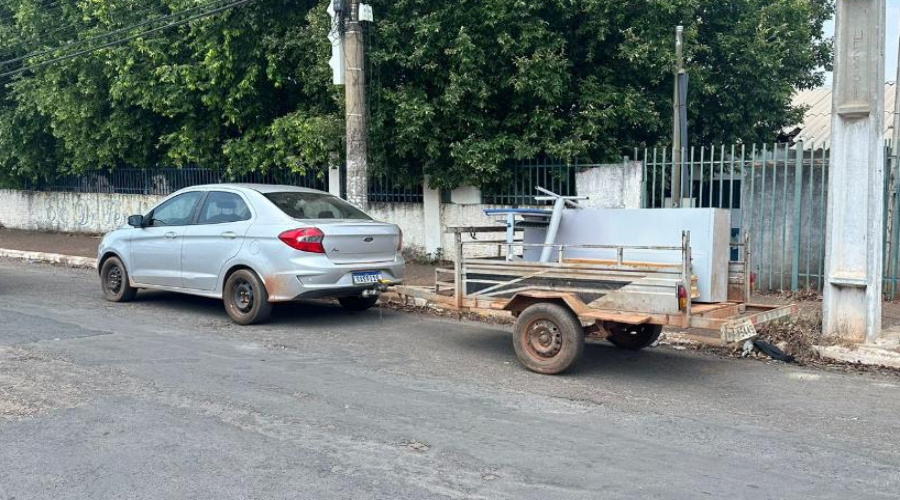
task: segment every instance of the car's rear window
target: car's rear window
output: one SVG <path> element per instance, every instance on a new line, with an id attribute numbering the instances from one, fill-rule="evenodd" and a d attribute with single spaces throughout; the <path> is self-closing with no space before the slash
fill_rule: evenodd
<path id="1" fill-rule="evenodd" d="M 363 212 L 340 198 L 328 194 L 304 192 L 274 192 L 263 195 L 290 217 L 298 219 L 346 219 L 371 220 L 371 218 Z"/>

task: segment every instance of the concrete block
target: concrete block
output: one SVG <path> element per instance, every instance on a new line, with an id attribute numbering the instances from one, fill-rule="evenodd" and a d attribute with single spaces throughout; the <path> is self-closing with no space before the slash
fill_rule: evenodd
<path id="1" fill-rule="evenodd" d="M 576 190 L 578 195 L 590 197 L 589 199 L 580 203 L 586 207 L 609 208 L 641 208 L 642 200 L 643 163 L 634 161 L 616 164 L 601 165 L 576 173 Z"/>
<path id="2" fill-rule="evenodd" d="M 482 193 L 480 189 L 472 186 L 463 186 L 451 191 L 451 202 L 455 204 L 468 205 L 474 205 L 481 204 L 482 200 Z"/>

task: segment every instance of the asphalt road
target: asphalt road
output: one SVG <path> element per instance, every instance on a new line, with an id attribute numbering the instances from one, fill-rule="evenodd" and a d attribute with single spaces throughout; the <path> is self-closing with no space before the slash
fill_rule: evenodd
<path id="1" fill-rule="evenodd" d="M 900 378 L 888 375 L 845 374 L 657 348 L 634 354 L 603 344 L 590 344 L 579 368 L 565 376 L 543 376 L 524 371 L 516 364 L 506 328 L 386 311 L 349 314 L 332 305 L 311 303 L 277 307 L 271 324 L 258 327 L 233 326 L 217 301 L 160 293 L 141 293 L 133 304 L 103 302 L 94 272 L 0 260 L 0 499 L 411 499 L 456 498 L 512 499 L 681 498 L 897 498 L 900 485 Z"/>

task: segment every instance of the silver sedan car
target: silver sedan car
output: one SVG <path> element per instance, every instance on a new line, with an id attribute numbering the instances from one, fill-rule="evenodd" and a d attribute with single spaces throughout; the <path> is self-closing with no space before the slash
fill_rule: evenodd
<path id="1" fill-rule="evenodd" d="M 128 218 L 128 225 L 106 234 L 98 249 L 98 265 L 103 293 L 109 301 L 122 302 L 133 299 L 138 289 L 155 289 L 223 299 L 226 311 L 235 322 L 242 324 L 260 323 L 269 317 L 273 303 L 309 298 L 337 298 L 342 306 L 353 311 L 365 310 L 375 305 L 379 294 L 389 286 L 400 283 L 404 277 L 405 263 L 401 255 L 402 233 L 397 225 L 376 221 L 352 205 L 328 193 L 290 186 L 234 184 L 220 184 L 191 187 L 172 194 L 144 215 L 134 215 Z"/>

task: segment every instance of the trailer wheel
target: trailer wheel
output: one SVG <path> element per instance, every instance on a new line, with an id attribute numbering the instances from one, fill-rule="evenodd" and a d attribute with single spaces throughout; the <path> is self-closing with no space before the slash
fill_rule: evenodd
<path id="1" fill-rule="evenodd" d="M 584 348 L 584 334 L 582 326 L 575 315 L 568 309 L 560 305 L 551 303 L 539 303 L 528 307 L 517 317 L 513 339 L 514 347 L 518 361 L 531 371 L 544 374 L 558 374 L 572 366 L 582 355 Z"/>
<path id="2" fill-rule="evenodd" d="M 658 340 L 662 330 L 662 325 L 645 324 L 637 325 L 610 322 L 605 325 L 610 334 L 608 340 L 617 347 L 630 350 L 639 350 L 649 346 Z"/>

